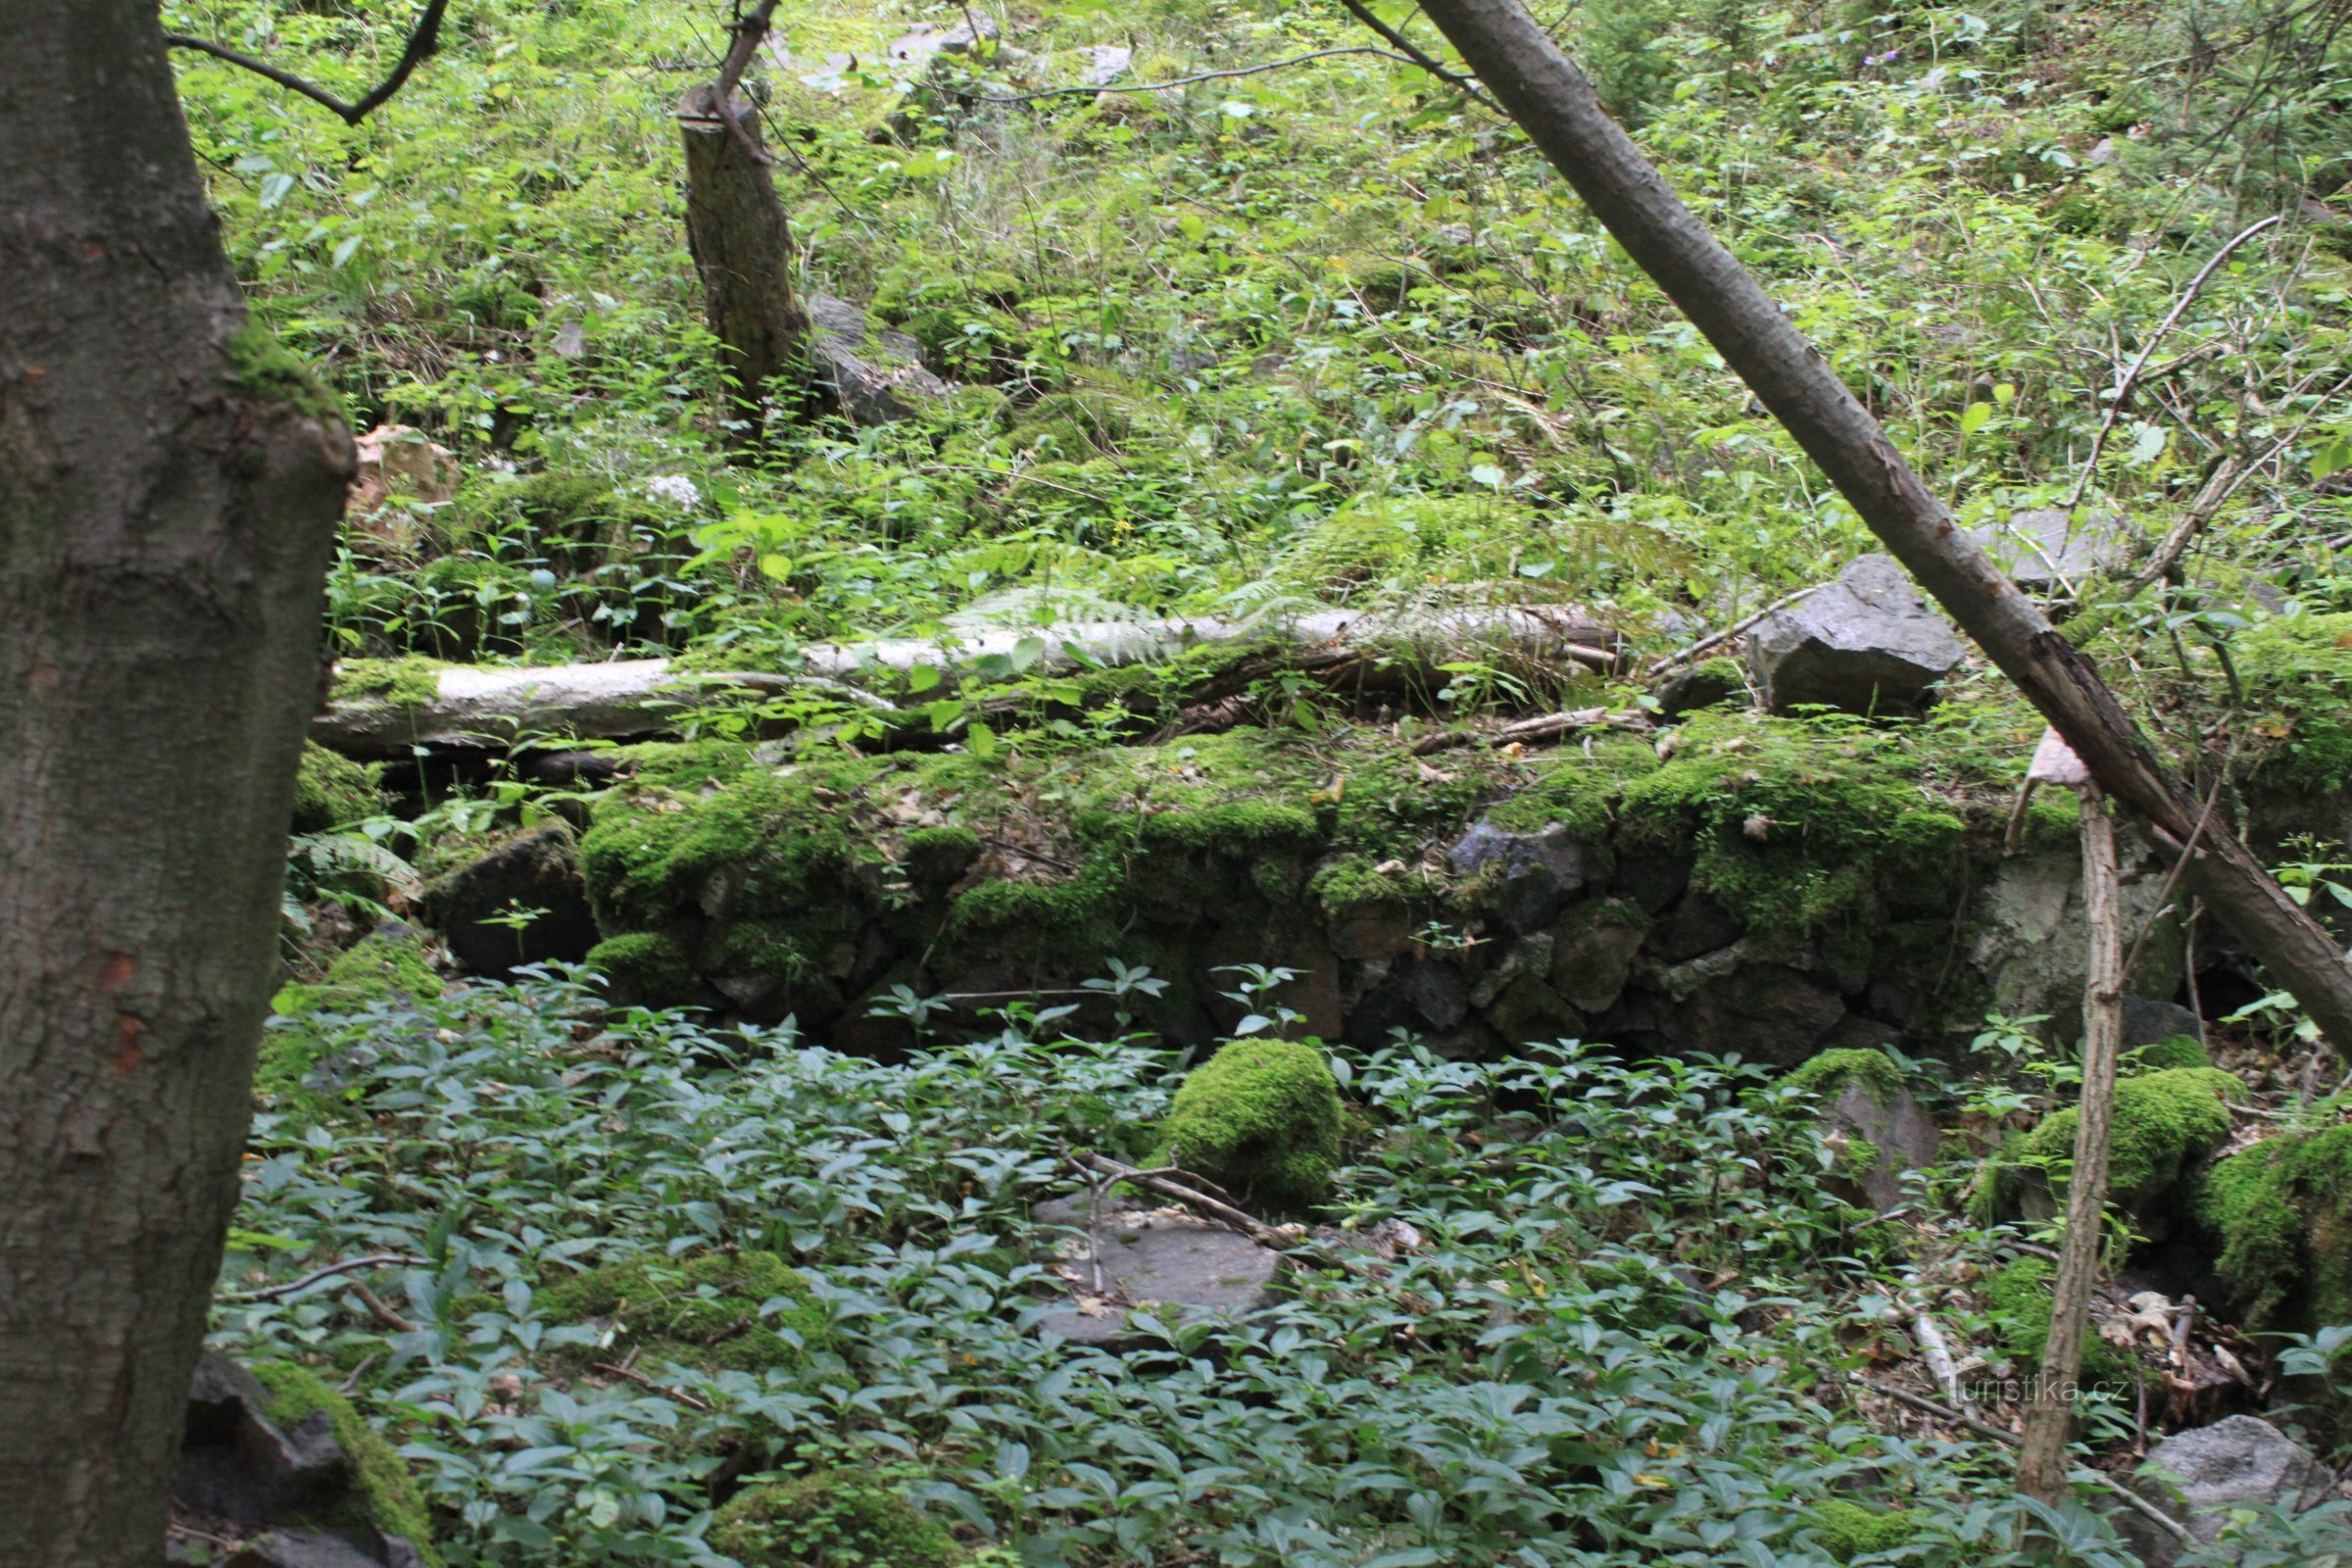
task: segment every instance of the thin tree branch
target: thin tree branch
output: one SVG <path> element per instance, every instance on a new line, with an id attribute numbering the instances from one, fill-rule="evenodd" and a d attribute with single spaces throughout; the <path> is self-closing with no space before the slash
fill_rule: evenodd
<path id="1" fill-rule="evenodd" d="M 2256 221 L 2227 241 L 2194 276 L 2164 320 L 2144 344 L 2115 393 L 2065 507 L 2070 514 L 2079 504 L 2093 475 L 2106 441 L 2155 351 L 2198 296 L 2211 275 L 2236 248 L 2281 220 L 2278 214 Z"/>
<path id="2" fill-rule="evenodd" d="M 956 97 L 973 102 L 1014 104 L 1063 96 L 1094 96 L 1104 93 L 1137 93 L 1162 91 L 1210 80 L 1247 76 L 1281 70 L 1321 58 L 1348 55 L 1369 55 L 1419 67 L 1424 63 L 1390 50 L 1367 46 L 1347 46 L 1324 49 L 1282 60 L 1250 67 L 1209 72 L 1152 83 L 1054 88 L 1021 94 L 996 95 L 957 92 Z"/>
<path id="3" fill-rule="evenodd" d="M 427 1259 L 402 1254 L 374 1254 L 342 1261 L 320 1268 L 290 1282 L 253 1291 L 221 1293 L 220 1299 L 225 1302 L 244 1303 L 276 1300 L 293 1295 L 322 1280 L 353 1271 L 394 1265 L 421 1265 Z"/>
<path id="4" fill-rule="evenodd" d="M 389 76 L 356 102 L 350 102 L 293 73 L 224 45 L 179 33 L 165 33 L 167 45 L 202 53 L 248 71 L 310 99 L 355 126 L 401 90 L 417 67 L 437 52 L 439 32 L 449 0 L 428 0 Z"/>
<path id="5" fill-rule="evenodd" d="M 1395 28 L 1384 22 L 1359 0 L 1342 0 L 1342 4 L 1351 15 L 1432 75 L 1450 84 L 1492 112 L 1507 119 L 1507 114 L 1499 104 L 1478 87 L 1472 77 L 1446 69 Z"/>
<path id="6" fill-rule="evenodd" d="M 1645 679 L 1654 680 L 1674 668 L 1705 654 L 1737 637 L 1776 612 L 1819 592 L 1824 585 L 1816 584 L 1782 597 L 1735 623 L 1652 663 L 1644 672 Z"/>

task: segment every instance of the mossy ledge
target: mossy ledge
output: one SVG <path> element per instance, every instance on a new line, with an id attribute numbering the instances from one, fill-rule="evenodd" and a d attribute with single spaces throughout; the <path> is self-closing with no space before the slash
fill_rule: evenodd
<path id="1" fill-rule="evenodd" d="M 1978 978 L 1947 965 L 1953 909 L 1997 864 L 1997 835 L 2016 768 L 2035 734 L 2022 718 L 2015 735 L 1919 725 L 1896 730 L 1715 710 L 1691 715 L 1661 748 L 1637 735 L 1523 755 L 1465 749 L 1433 763 L 1413 755 L 1407 738 L 1368 730 L 1309 747 L 1294 732 L 1252 730 L 1075 754 L 900 754 L 754 765 L 747 748 L 711 743 L 628 748 L 633 776 L 600 803 L 582 845 L 583 867 L 605 944 L 594 956 L 636 1002 L 715 1006 L 750 1020 L 871 1034 L 870 1001 L 902 983 L 927 995 L 1069 987 L 1119 960 L 1147 964 L 1172 984 L 1148 1020 L 1173 1037 L 1203 1043 L 1239 1016 L 1215 1001 L 1215 964 L 1248 957 L 1316 972 L 1324 989 L 1298 988 L 1315 1033 L 1339 1035 L 1338 966 L 1421 958 L 1429 931 L 1496 939 L 1513 904 L 1496 898 L 1498 867 L 1456 868 L 1447 851 L 1473 823 L 1526 835 L 1558 823 L 1582 846 L 1584 885 L 1558 913 L 1560 952 L 1628 951 L 1688 887 L 1807 967 L 1834 946 L 1843 972 L 1920 972 L 1916 1017 L 1974 1019 L 1986 1002 Z M 1564 974 L 1539 975 L 1529 953 L 1493 1027 L 1523 1039 L 1583 1032 L 1614 988 Z M 2029 823 L 2036 848 L 2072 847 L 2064 812 Z M 1646 890 L 1667 861 L 1676 880 L 1654 899 Z M 1604 905 L 1623 915 L 1598 934 L 1591 913 Z"/>

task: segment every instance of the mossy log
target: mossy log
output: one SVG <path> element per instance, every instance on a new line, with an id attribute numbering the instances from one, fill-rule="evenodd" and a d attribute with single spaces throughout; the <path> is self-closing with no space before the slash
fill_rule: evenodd
<path id="1" fill-rule="evenodd" d="M 717 688 L 772 693 L 810 689 L 885 711 L 910 729 L 925 725 L 918 709 L 901 709 L 884 693 L 905 687 L 907 673 L 925 667 L 943 676 L 923 694 L 926 706 L 972 670 L 1016 664 L 1031 675 L 1146 666 L 1204 648 L 1256 649 L 1257 657 L 1234 662 L 1202 684 L 1201 701 L 1230 696 L 1259 674 L 1293 670 L 1337 684 L 1398 687 L 1434 673 L 1439 658 L 1482 648 L 1517 659 L 1588 669 L 1613 668 L 1619 641 L 1613 629 L 1570 608 L 1464 609 L 1385 618 L 1357 612 L 1323 612 L 1274 623 L 1200 618 L 1071 623 L 1040 629 L 991 629 L 954 641 L 899 639 L 811 646 L 796 673 L 688 670 L 662 659 L 547 666 L 419 666 L 416 679 L 339 690 L 311 727 L 315 743 L 360 759 L 407 756 L 416 747 L 504 749 L 519 737 L 541 732 L 578 739 L 644 739 L 670 732 L 681 712 Z"/>

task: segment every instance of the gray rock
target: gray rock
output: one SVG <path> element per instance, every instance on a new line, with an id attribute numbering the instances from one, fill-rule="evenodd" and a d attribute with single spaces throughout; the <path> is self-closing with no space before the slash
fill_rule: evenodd
<path id="1" fill-rule="evenodd" d="M 417 905 L 418 916 L 442 935 L 453 956 L 470 974 L 503 977 L 524 963 L 582 960 L 599 938 L 569 828 L 558 821 L 514 837 L 427 885 Z M 491 921 L 512 910 L 542 911 L 520 930 Z"/>
<path id="2" fill-rule="evenodd" d="M 1247 1313 L 1273 1302 L 1282 1267 L 1281 1255 L 1236 1232 L 1197 1216 L 1150 1207 L 1131 1200 L 1104 1200 L 1089 1228 L 1088 1200 L 1083 1194 L 1039 1205 L 1034 1215 L 1040 1224 L 1075 1230 L 1054 1249 L 1054 1261 L 1072 1291 L 1072 1303 L 1043 1316 L 1037 1329 L 1087 1346 L 1118 1350 L 1147 1343 L 1151 1337 L 1129 1325 L 1130 1311 L 1149 1310 L 1162 1319 Z M 1095 1287 L 1095 1263 L 1101 1266 L 1102 1289 Z"/>
<path id="3" fill-rule="evenodd" d="M 1698 987 L 1663 1013 L 1660 1030 L 1670 1050 L 1738 1051 L 1748 1060 L 1783 1066 L 1794 1065 L 1812 1056 L 1821 1041 L 1845 1015 L 1841 1000 L 1805 973 L 1781 964 L 1749 964 Z"/>
<path id="4" fill-rule="evenodd" d="M 1879 1152 L 1877 1160 L 1857 1172 L 1847 1168 L 1862 1197 L 1874 1212 L 1884 1213 L 1899 1205 L 1905 1197 L 1901 1173 L 1934 1165 L 1940 1148 L 1939 1131 L 1909 1093 L 1901 1089 L 1885 1090 L 1857 1079 L 1850 1079 L 1822 1113 L 1825 1127 L 1842 1132 L 1849 1140 L 1865 1141 Z"/>
<path id="5" fill-rule="evenodd" d="M 2134 1486 L 2148 1500 L 2187 1525 L 2198 1544 L 2213 1544 L 2228 1525 L 2231 1508 L 2259 1503 L 2292 1511 L 2323 1498 L 2331 1489 L 2331 1479 L 2310 1451 L 2260 1418 L 2236 1414 L 2213 1425 L 2174 1435 L 2152 1447 Z M 2134 1512 L 2117 1512 L 2118 1527 L 2151 1568 L 2169 1568 L 2182 1552 L 2179 1543 Z"/>
<path id="6" fill-rule="evenodd" d="M 2114 569 L 2128 559 L 2131 540 L 2120 519 L 2110 513 L 2086 510 L 2071 518 L 2063 508 L 2039 508 L 2014 513 L 2008 522 L 1972 529 L 1968 535 L 2022 587 L 2033 593 L 2081 585 L 2084 578 Z"/>
<path id="7" fill-rule="evenodd" d="M 1589 1013 L 1604 1012 L 1617 1004 L 1646 933 L 1646 923 L 1636 914 L 1631 918 L 1620 917 L 1633 911 L 1627 904 L 1621 902 L 1582 906 L 1555 930 L 1554 954 L 1548 978 L 1551 989 L 1580 1010 Z"/>
<path id="8" fill-rule="evenodd" d="M 1611 884 L 1615 892 L 1634 901 L 1644 911 L 1654 915 L 1668 908 L 1687 890 L 1695 856 L 1687 852 L 1642 849 L 1623 852 L 1618 856 Z"/>
<path id="9" fill-rule="evenodd" d="M 1491 906 L 1496 918 L 1514 934 L 1528 934 L 1548 923 L 1568 898 L 1585 887 L 1589 874 L 1587 852 L 1563 824 L 1551 823 L 1532 834 L 1510 832 L 1482 819 L 1448 851 L 1448 863 L 1456 875 L 1487 875 L 1497 883 Z"/>
<path id="10" fill-rule="evenodd" d="M 387 1568 L 386 1559 L 367 1552 L 339 1536 L 309 1530 L 277 1530 L 248 1543 L 227 1562 L 226 1568 Z"/>
<path id="11" fill-rule="evenodd" d="M 2128 996 L 2123 1003 L 2123 1049 L 2130 1050 L 2183 1036 L 2202 1039 L 2201 1021 L 2194 1011 L 2178 1004 Z"/>
<path id="12" fill-rule="evenodd" d="M 1132 63 L 1133 49 L 1124 45 L 1103 44 L 1086 47 L 1078 52 L 1087 59 L 1087 64 L 1079 78 L 1079 85 L 1098 88 L 1107 86 L 1127 74 Z"/>
<path id="13" fill-rule="evenodd" d="M 316 1411 L 283 1429 L 268 1415 L 269 1395 L 257 1379 L 227 1357 L 209 1351 L 199 1361 L 191 1385 L 180 1460 L 172 1494 L 175 1520 L 217 1522 L 217 1529 L 264 1530 L 228 1560 L 234 1568 L 416 1568 L 421 1559 L 411 1543 L 359 1525 L 349 1532 L 328 1533 L 310 1528 L 313 1520 L 354 1518 L 361 1510 L 351 1464 L 335 1438 L 325 1411 Z"/>
<path id="14" fill-rule="evenodd" d="M 1663 923 L 1647 948 L 1648 955 L 1663 963 L 1676 964 L 1730 946 L 1740 937 L 1740 923 L 1711 896 L 1699 890 L 1687 895 Z"/>
<path id="15" fill-rule="evenodd" d="M 1661 714 L 1668 718 L 1680 717 L 1690 712 L 1723 704 L 1736 696 L 1744 697 L 1745 686 L 1717 664 L 1703 664 L 1671 676 L 1657 689 L 1656 696 Z"/>
<path id="16" fill-rule="evenodd" d="M 917 403 L 944 396 L 951 387 L 921 365 L 919 343 L 909 335 L 892 330 L 872 332 L 864 310 L 850 302 L 822 293 L 810 295 L 806 304 L 813 330 L 810 351 L 818 371 L 852 420 L 859 424 L 885 423 L 909 416 Z"/>
<path id="17" fill-rule="evenodd" d="M 1964 650 L 1949 624 L 1924 601 L 1891 557 L 1870 554 L 1849 564 L 1837 580 L 1768 617 L 1750 634 L 1750 668 L 1770 710 L 1783 712 L 1798 705 L 1818 704 L 1856 713 L 1914 713 L 1930 700 L 1930 688 L 1959 663 Z"/>

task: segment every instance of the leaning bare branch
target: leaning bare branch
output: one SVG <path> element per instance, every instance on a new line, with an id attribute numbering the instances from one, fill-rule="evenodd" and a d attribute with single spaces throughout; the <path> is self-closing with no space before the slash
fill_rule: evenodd
<path id="1" fill-rule="evenodd" d="M 320 1268 L 290 1282 L 248 1292 L 221 1293 L 220 1300 L 239 1303 L 271 1301 L 294 1295 L 323 1280 L 353 1271 L 397 1265 L 422 1265 L 427 1259 L 404 1254 L 374 1254 L 342 1261 Z"/>
<path id="2" fill-rule="evenodd" d="M 1368 55 L 1421 67 L 1423 62 L 1393 51 L 1369 46 L 1347 46 L 1330 48 L 1255 66 L 1203 73 L 1157 82 L 1054 88 L 1009 95 L 957 94 L 973 102 L 1014 104 L 1063 96 L 1098 96 L 1104 93 L 1138 93 L 1161 91 L 1211 80 L 1247 76 L 1273 72 L 1326 57 L 1352 55 Z"/>
<path id="3" fill-rule="evenodd" d="M 1501 106 L 1477 86 L 1473 77 L 1446 69 L 1395 28 L 1388 24 L 1359 0 L 1342 0 L 1343 6 L 1356 19 L 1429 74 L 1451 85 L 1494 114 L 1508 118 Z"/>
<path id="4" fill-rule="evenodd" d="M 297 74 L 243 52 L 207 40 L 180 33 L 165 33 L 165 41 L 170 46 L 202 53 L 248 71 L 314 101 L 355 126 L 401 90 L 417 67 L 437 52 L 440 29 L 449 0 L 428 0 L 407 41 L 402 56 L 385 79 L 356 102 L 350 102 Z"/>
<path id="5" fill-rule="evenodd" d="M 2155 351 L 2199 295 L 2212 274 L 2235 249 L 2281 220 L 2277 214 L 2254 222 L 2226 242 L 2194 276 L 2163 321 L 2145 343 L 2116 390 L 2065 508 L 2069 513 L 2078 505 L 2092 478 L 2105 443 Z"/>

